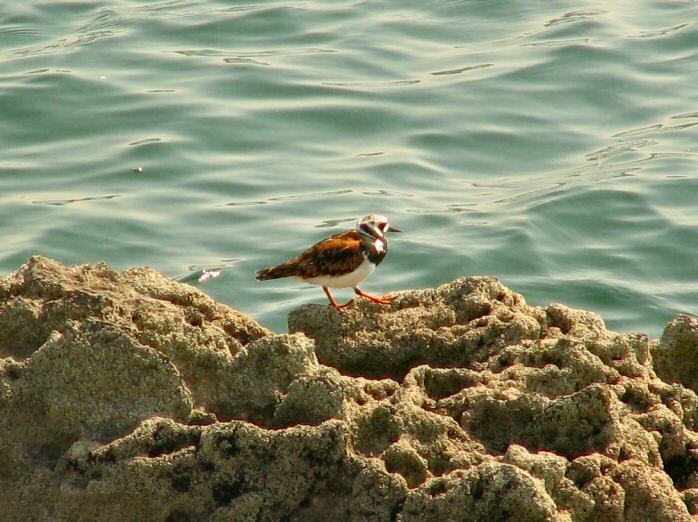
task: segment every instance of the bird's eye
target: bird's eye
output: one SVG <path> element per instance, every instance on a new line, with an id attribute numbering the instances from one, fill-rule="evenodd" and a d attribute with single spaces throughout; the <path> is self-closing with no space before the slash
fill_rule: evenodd
<path id="1" fill-rule="evenodd" d="M 384 232 L 387 230 L 388 226 L 388 222 L 382 222 L 379 224 L 379 228 Z"/>
<path id="2" fill-rule="evenodd" d="M 365 223 L 364 223 L 360 225 L 361 230 L 367 235 L 372 235 L 372 232 L 369 225 Z"/>

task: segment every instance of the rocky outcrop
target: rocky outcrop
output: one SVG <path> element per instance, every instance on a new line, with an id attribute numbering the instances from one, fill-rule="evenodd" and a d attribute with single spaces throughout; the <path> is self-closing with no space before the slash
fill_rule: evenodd
<path id="1" fill-rule="evenodd" d="M 560 306 L 533 307 L 494 278 L 466 277 L 435 289 L 400 292 L 389 307 L 361 300 L 340 313 L 326 306 L 307 305 L 289 314 L 290 335 L 276 335 L 243 314 L 216 303 L 197 289 L 170 281 L 151 269 L 136 269 L 118 273 L 103 264 L 69 267 L 37 256 L 0 283 L 0 520 L 103 521 L 373 520 L 378 521 L 484 520 L 579 521 L 689 520 L 698 510 L 698 451 L 696 377 L 698 322 L 687 316 L 677 317 L 656 342 L 640 334 L 610 333 L 597 315 Z"/>

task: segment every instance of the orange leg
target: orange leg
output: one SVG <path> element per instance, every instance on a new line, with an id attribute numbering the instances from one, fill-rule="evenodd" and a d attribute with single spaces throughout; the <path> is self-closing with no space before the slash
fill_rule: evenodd
<path id="1" fill-rule="evenodd" d="M 374 302 L 381 304 L 389 304 L 393 301 L 394 297 L 392 296 L 384 296 L 378 297 L 372 296 L 364 292 L 357 287 L 355 287 L 354 290 L 357 295 L 364 297 Z"/>
<path id="2" fill-rule="evenodd" d="M 332 306 L 336 308 L 338 311 L 345 307 L 349 305 L 352 301 L 350 301 L 346 303 L 341 305 L 337 303 L 330 292 L 328 288 L 323 286 L 323 290 L 324 290 Z"/>

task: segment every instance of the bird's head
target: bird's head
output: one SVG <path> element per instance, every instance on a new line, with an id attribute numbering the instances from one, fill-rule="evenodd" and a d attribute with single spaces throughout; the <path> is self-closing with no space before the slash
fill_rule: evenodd
<path id="1" fill-rule="evenodd" d="M 370 238 L 380 239 L 383 240 L 387 232 L 400 232 L 400 230 L 394 227 L 390 226 L 388 219 L 384 216 L 380 215 L 368 215 L 360 220 L 357 225 L 357 232 L 361 235 Z"/>

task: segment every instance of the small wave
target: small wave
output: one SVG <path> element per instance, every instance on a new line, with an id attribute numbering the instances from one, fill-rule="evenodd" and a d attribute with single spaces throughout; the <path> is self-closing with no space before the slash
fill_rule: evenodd
<path id="1" fill-rule="evenodd" d="M 112 194 L 114 195 L 96 196 L 92 196 L 80 198 L 63 199 L 43 200 L 37 200 L 31 202 L 34 204 L 44 205 L 61 206 L 76 203 L 82 202 L 102 200 L 107 200 L 114 199 L 120 197 L 120 194 Z"/>
<path id="2" fill-rule="evenodd" d="M 491 63 L 485 63 L 481 64 L 454 69 L 438 71 L 429 74 L 436 76 L 441 75 L 446 75 L 459 74 L 468 71 L 491 67 L 495 64 Z"/>
<path id="3" fill-rule="evenodd" d="M 343 87 L 356 87 L 379 88 L 383 88 L 397 86 L 412 85 L 420 83 L 422 81 L 414 79 L 415 80 L 403 80 L 380 82 L 332 82 L 322 82 L 323 85 Z"/>
<path id="4" fill-rule="evenodd" d="M 688 23 L 683 23 L 672 27 L 651 31 L 642 31 L 636 35 L 632 35 L 626 36 L 629 38 L 645 39 L 648 38 L 656 38 L 665 36 L 681 30 L 689 25 Z"/>
<path id="5" fill-rule="evenodd" d="M 607 13 L 605 10 L 589 10 L 585 11 L 575 11 L 569 12 L 557 18 L 550 20 L 544 24 L 545 27 L 549 27 L 561 24 L 572 23 L 580 21 L 590 20 Z"/>
<path id="6" fill-rule="evenodd" d="M 128 144 L 130 146 L 139 146 L 149 144 L 158 143 L 164 141 L 160 138 L 147 138 L 141 140 L 135 141 Z"/>

